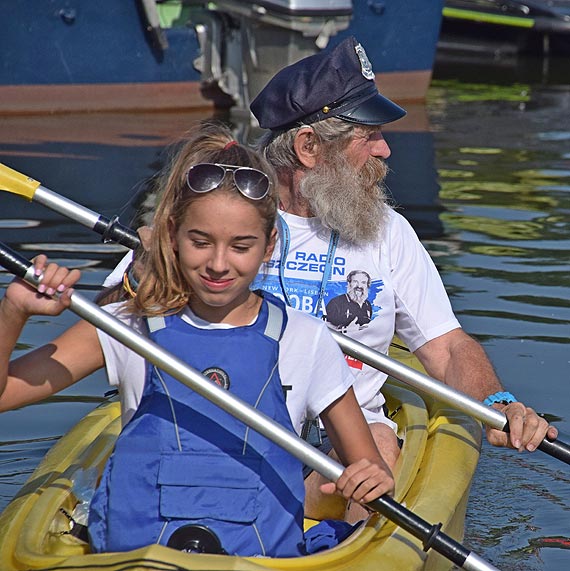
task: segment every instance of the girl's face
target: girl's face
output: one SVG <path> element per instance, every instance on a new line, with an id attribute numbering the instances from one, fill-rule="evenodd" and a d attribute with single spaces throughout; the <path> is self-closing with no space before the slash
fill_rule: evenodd
<path id="1" fill-rule="evenodd" d="M 248 289 L 257 274 L 261 263 L 270 259 L 275 242 L 275 229 L 268 242 L 264 229 L 264 221 L 253 202 L 241 197 L 215 191 L 194 200 L 189 206 L 179 228 L 170 230 L 173 248 L 178 254 L 181 269 L 191 290 L 190 307 L 200 317 L 211 322 L 223 322 L 235 325 L 245 325 L 251 322 L 257 313 L 259 298 Z"/>

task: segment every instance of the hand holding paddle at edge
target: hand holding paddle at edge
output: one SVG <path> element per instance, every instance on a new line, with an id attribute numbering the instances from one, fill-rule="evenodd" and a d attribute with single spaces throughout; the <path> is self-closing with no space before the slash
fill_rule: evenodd
<path id="1" fill-rule="evenodd" d="M 521 451 L 533 452 L 545 438 L 554 439 L 558 436 L 558 430 L 537 414 L 533 409 L 518 401 L 515 396 L 503 388 L 490 362 L 485 356 L 483 348 L 459 328 L 446 334 L 446 345 L 440 342 L 440 338 L 429 341 L 415 352 L 429 375 L 460 391 L 505 414 L 508 423 L 505 429 L 497 429 L 487 426 L 486 432 L 489 443 L 495 446 L 509 447 Z M 441 354 L 451 355 L 447 358 L 441 358 Z"/>
<path id="2" fill-rule="evenodd" d="M 488 427 L 486 432 L 488 441 L 494 446 L 506 446 L 521 451 L 535 452 L 546 437 L 550 441 L 556 440 L 558 436 L 558 429 L 551 425 L 533 409 L 518 400 L 507 404 L 499 403 L 490 403 L 493 408 L 505 414 L 508 424 L 508 432 L 492 429 Z"/>
<path id="3" fill-rule="evenodd" d="M 31 297 L 27 292 L 36 290 L 21 279 L 16 279 L 23 289 L 21 297 L 22 307 L 22 313 L 29 315 L 58 315 L 70 305 L 70 298 L 73 292 L 73 285 L 81 278 L 81 272 L 76 269 L 70 269 L 48 261 L 47 255 L 41 254 L 34 259 L 34 274 L 42 279 L 37 289 L 37 294 Z M 19 299 L 18 290 L 5 298 L 10 301 Z M 56 292 L 60 295 L 55 296 Z"/>

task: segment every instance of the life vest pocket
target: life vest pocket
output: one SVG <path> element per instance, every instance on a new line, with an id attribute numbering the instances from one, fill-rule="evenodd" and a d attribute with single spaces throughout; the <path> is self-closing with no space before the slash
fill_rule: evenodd
<path id="1" fill-rule="evenodd" d="M 160 515 L 167 519 L 199 520 L 208 518 L 223 521 L 239 523 L 253 523 L 259 514 L 258 496 L 260 485 L 260 471 L 261 459 L 257 457 L 243 456 L 236 457 L 220 452 L 169 452 L 161 454 L 158 476 L 158 483 L 160 490 Z"/>

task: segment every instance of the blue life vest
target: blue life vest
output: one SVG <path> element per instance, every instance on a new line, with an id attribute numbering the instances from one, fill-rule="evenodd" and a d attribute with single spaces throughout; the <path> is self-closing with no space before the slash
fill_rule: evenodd
<path id="1" fill-rule="evenodd" d="M 184 525 L 194 524 L 206 526 L 216 534 L 228 554 L 289 557 L 303 554 L 303 511 L 304 489 L 300 462 L 275 444 L 164 372 L 150 365 L 144 392 L 136 413 L 120 434 L 91 505 L 88 528 L 92 550 L 96 552 L 124 551 L 155 543 L 166 544 L 173 533 Z M 256 322 L 249 326 L 226 329 L 201 330 L 184 321 L 179 315 L 148 319 L 150 337 L 160 345 L 293 432 L 278 371 L 279 341 L 285 327 L 287 318 L 283 302 L 265 293 L 261 310 Z"/>

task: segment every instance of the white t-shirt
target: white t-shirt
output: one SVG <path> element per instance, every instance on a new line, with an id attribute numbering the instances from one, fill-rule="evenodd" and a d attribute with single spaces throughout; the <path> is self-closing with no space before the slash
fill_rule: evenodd
<path id="1" fill-rule="evenodd" d="M 346 311 L 348 316 L 352 315 L 347 297 L 347 278 L 354 270 L 361 283 L 363 275 L 369 276 L 369 285 L 365 297 L 369 303 L 360 311 L 369 317 L 371 321 L 361 318 L 351 325 L 338 327 L 329 322 L 330 326 L 382 353 L 387 353 L 394 334 L 398 335 L 412 352 L 427 342 L 461 326 L 455 316 L 437 269 L 411 226 L 403 216 L 390 209 L 382 237 L 374 242 L 361 247 L 352 246 L 340 240 L 334 254 L 334 258 L 322 305 L 322 313 L 326 315 L 326 306 L 334 298 L 341 296 L 335 303 Z M 285 283 L 292 306 L 306 313 L 315 312 L 330 241 L 330 232 L 315 218 L 306 218 L 280 212 L 290 231 L 290 245 L 284 269 Z M 359 403 L 368 422 L 382 422 L 395 426 L 384 415 L 382 408 L 385 400 L 380 391 L 387 375 L 350 357 L 345 358 L 357 377 L 354 388 Z M 261 288 L 283 299 L 279 276 L 282 240 L 278 240 L 272 259 L 262 267 L 253 288 Z M 105 281 L 103 286 L 110 286 L 119 282 L 133 255 L 129 252 Z"/>
<path id="2" fill-rule="evenodd" d="M 430 340 L 459 327 L 441 279 L 433 262 L 410 225 L 403 216 L 390 209 L 382 239 L 358 248 L 340 240 L 335 251 L 329 279 L 321 306 L 322 314 L 326 317 L 328 304 L 334 297 L 336 306 L 334 320 L 339 323 L 339 307 L 344 311 L 346 319 L 339 325 L 328 322 L 330 326 L 382 353 L 387 353 L 395 332 L 412 352 Z M 330 232 L 315 218 L 305 218 L 282 212 L 282 216 L 289 229 L 290 243 L 284 270 L 285 284 L 292 307 L 315 314 L 325 264 L 329 250 Z M 386 401 L 380 391 L 387 375 L 348 356 L 347 361 L 357 375 L 354 387 L 357 398 L 368 422 L 383 422 L 382 404 Z M 253 287 L 259 287 L 279 297 L 283 297 L 279 278 L 282 250 L 279 240 L 270 262 L 261 268 L 264 275 L 257 279 Z M 354 271 L 353 279 L 362 289 L 363 296 L 360 317 L 355 318 L 347 294 L 347 278 Z M 348 319 L 352 324 L 345 326 Z"/>
<path id="3" fill-rule="evenodd" d="M 315 418 L 353 385 L 355 378 L 344 360 L 341 350 L 330 335 L 324 323 L 306 314 L 287 308 L 288 321 L 280 343 L 279 372 L 282 384 L 292 387 L 286 392 L 286 403 L 294 427 L 299 434 L 304 418 Z M 141 400 L 146 372 L 146 362 L 142 357 L 102 331 L 97 331 L 103 351 L 109 383 L 118 387 L 121 401 L 123 424 L 131 418 Z M 114 303 L 103 308 L 140 333 L 147 332 L 142 319 L 120 310 L 123 303 Z M 205 329 L 230 326 L 226 324 L 213 324 L 200 319 L 188 307 L 182 314 L 182 319 L 197 327 Z"/>

